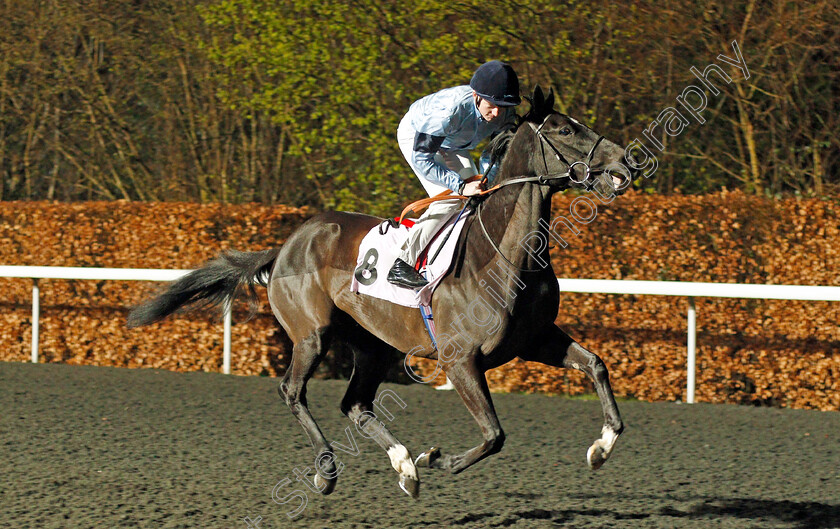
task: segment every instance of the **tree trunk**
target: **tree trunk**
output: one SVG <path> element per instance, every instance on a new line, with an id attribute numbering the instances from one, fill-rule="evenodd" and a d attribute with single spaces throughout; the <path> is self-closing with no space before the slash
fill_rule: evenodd
<path id="1" fill-rule="evenodd" d="M 736 88 L 738 95 L 736 100 L 739 117 L 740 132 L 744 140 L 747 150 L 748 157 L 749 177 L 748 186 L 753 193 L 758 195 L 763 194 L 764 187 L 762 180 L 762 173 L 759 161 L 753 125 L 748 112 L 744 90 L 739 84 Z"/>
<path id="2" fill-rule="evenodd" d="M 812 142 L 813 164 L 813 186 L 814 194 L 818 197 L 822 197 L 824 192 L 823 185 L 823 168 L 819 144 L 814 140 Z"/>

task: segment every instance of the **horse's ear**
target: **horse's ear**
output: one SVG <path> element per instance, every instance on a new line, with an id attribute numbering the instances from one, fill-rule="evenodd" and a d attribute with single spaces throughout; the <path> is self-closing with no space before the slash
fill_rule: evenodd
<path id="1" fill-rule="evenodd" d="M 544 104 L 547 111 L 551 111 L 554 109 L 555 99 L 553 88 L 550 88 L 547 96 L 546 96 Z"/>
<path id="2" fill-rule="evenodd" d="M 545 101 L 544 95 L 542 90 L 540 86 L 536 85 L 533 91 L 532 104 L 533 109 L 538 112 L 542 109 Z"/>

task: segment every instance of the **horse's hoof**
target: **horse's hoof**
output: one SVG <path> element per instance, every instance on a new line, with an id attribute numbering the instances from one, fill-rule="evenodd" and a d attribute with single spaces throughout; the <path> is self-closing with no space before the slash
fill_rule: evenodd
<path id="1" fill-rule="evenodd" d="M 322 495 L 327 495 L 331 494 L 334 490 L 338 479 L 326 479 L 322 477 L 316 473 L 314 478 L 314 482 L 316 487 Z"/>
<path id="2" fill-rule="evenodd" d="M 422 453 L 417 457 L 415 461 L 415 465 L 419 467 L 430 468 L 432 467 L 432 463 L 436 460 L 441 457 L 440 449 L 436 447 L 432 447 L 427 451 Z"/>
<path id="3" fill-rule="evenodd" d="M 608 457 L 602 447 L 596 443 L 589 448 L 587 452 L 587 461 L 589 466 L 591 470 L 598 470 L 606 461 Z"/>
<path id="4" fill-rule="evenodd" d="M 609 426 L 605 425 L 602 429 L 602 434 L 600 439 L 596 440 L 587 452 L 587 459 L 589 466 L 592 470 L 598 470 L 610 456 L 614 447 L 615 443 L 619 436 L 619 434 Z M 623 430 L 622 427 L 619 432 Z"/>
<path id="5" fill-rule="evenodd" d="M 419 496 L 419 475 L 416 466 L 412 461 L 411 456 L 407 449 L 402 445 L 398 445 L 388 448 L 387 452 L 393 468 L 399 473 L 400 477 L 399 485 L 402 490 L 415 499 Z"/>
<path id="6" fill-rule="evenodd" d="M 419 480 L 413 478 L 404 474 L 400 475 L 399 485 L 402 490 L 407 494 L 414 499 L 416 499 L 419 497 L 420 485 Z"/>

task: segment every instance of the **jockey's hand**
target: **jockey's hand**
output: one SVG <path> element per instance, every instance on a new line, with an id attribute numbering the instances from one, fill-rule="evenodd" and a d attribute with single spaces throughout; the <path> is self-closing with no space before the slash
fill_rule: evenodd
<path id="1" fill-rule="evenodd" d="M 482 181 L 473 181 L 465 183 L 461 195 L 466 196 L 474 196 L 480 194 L 484 189 L 484 185 Z"/>

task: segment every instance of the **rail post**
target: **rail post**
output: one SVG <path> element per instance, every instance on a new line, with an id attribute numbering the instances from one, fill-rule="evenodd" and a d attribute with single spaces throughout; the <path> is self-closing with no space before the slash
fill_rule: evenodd
<path id="1" fill-rule="evenodd" d="M 224 333 L 223 356 L 223 374 L 230 374 L 231 364 L 231 338 L 232 316 L 232 302 L 227 302 L 224 307 Z"/>
<path id="2" fill-rule="evenodd" d="M 696 310 L 694 297 L 689 297 L 687 324 L 687 393 L 686 402 L 690 404 L 695 403 L 695 392 L 696 352 Z"/>
<path id="3" fill-rule="evenodd" d="M 33 283 L 32 320 L 32 329 L 31 352 L 31 363 L 39 363 L 39 328 L 40 306 L 39 300 L 40 296 L 38 279 L 34 278 Z"/>

